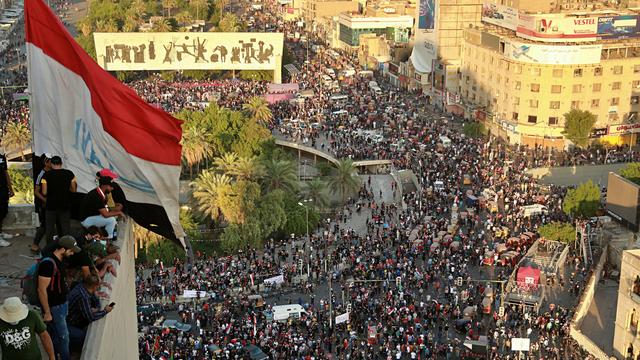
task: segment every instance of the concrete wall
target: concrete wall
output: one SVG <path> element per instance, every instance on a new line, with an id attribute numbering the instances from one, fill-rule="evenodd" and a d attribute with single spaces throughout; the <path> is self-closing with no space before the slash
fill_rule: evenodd
<path id="1" fill-rule="evenodd" d="M 103 318 L 92 323 L 89 327 L 82 354 L 82 360 L 138 359 L 138 351 L 137 320 L 136 306 L 133 225 L 132 220 L 129 219 L 123 222 L 119 222 L 118 227 L 119 238 L 116 244 L 120 247 L 121 263 L 113 262 L 117 272 L 117 278 L 109 273 L 105 275 L 104 281 L 111 285 L 111 290 L 105 287 L 99 289 L 108 293 L 110 298 L 101 300 L 102 308 L 112 302 L 117 303 L 113 311 Z"/>
<path id="2" fill-rule="evenodd" d="M 34 205 L 30 204 L 21 204 L 19 205 L 10 205 L 8 213 L 3 223 L 3 231 L 10 233 L 13 233 L 17 231 L 26 232 L 27 237 L 35 235 L 35 229 L 38 225 L 37 217 L 34 211 Z"/>
<path id="3" fill-rule="evenodd" d="M 603 267 L 607 259 L 608 246 L 605 246 L 592 274 L 591 275 L 583 293 L 573 318 L 570 324 L 570 335 L 575 340 L 587 351 L 592 355 L 598 359 L 608 359 L 611 357 L 603 351 L 592 341 L 580 331 L 583 321 L 588 312 L 594 297 L 596 287 L 600 279 Z"/>

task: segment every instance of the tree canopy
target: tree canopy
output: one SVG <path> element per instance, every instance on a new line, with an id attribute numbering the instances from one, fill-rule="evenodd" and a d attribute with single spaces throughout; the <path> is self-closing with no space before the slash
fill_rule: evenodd
<path id="1" fill-rule="evenodd" d="M 567 244 L 572 243 L 576 238 L 575 227 L 569 223 L 561 222 L 553 222 L 540 226 L 537 231 L 540 235 L 546 239 L 561 242 Z"/>
<path id="2" fill-rule="evenodd" d="M 589 142 L 589 137 L 591 134 L 593 127 L 596 122 L 596 116 L 591 112 L 584 110 L 573 109 L 568 113 L 564 114 L 565 120 L 565 127 L 563 133 L 567 139 L 571 140 L 577 147 L 585 147 Z"/>
<path id="3" fill-rule="evenodd" d="M 640 163 L 636 162 L 632 163 L 630 163 L 626 165 L 623 169 L 620 170 L 620 175 L 628 180 L 640 185 Z"/>
<path id="4" fill-rule="evenodd" d="M 600 206 L 601 194 L 600 189 L 590 179 L 588 182 L 580 184 L 577 188 L 568 190 L 563 203 L 563 210 L 565 213 L 577 218 L 589 218 L 595 216 L 596 213 Z"/>

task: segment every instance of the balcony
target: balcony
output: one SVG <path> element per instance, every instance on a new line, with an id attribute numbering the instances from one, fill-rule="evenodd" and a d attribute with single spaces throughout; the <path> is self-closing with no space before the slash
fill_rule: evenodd
<path id="1" fill-rule="evenodd" d="M 121 264 L 114 261 L 117 277 L 107 272 L 103 280 L 112 288 L 104 286 L 98 290 L 105 293 L 110 297 L 101 299 L 102 308 L 112 302 L 117 303 L 113 311 L 103 318 L 90 324 L 85 341 L 81 359 L 86 360 L 102 359 L 106 360 L 117 359 L 138 359 L 137 317 L 136 308 L 135 277 L 133 227 L 132 220 L 128 219 L 118 223 L 118 239 L 115 244 L 120 247 Z"/>

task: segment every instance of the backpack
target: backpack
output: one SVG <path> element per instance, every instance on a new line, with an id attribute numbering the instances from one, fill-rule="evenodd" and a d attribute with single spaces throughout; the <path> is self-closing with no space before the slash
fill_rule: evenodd
<path id="1" fill-rule="evenodd" d="M 57 282 L 60 289 L 60 273 L 54 259 L 50 257 L 44 257 L 32 265 L 28 268 L 25 275 L 21 281 L 22 294 L 24 299 L 31 305 L 39 306 L 40 302 L 38 294 L 38 279 L 39 265 L 45 261 L 50 261 L 53 263 L 54 269 L 51 280 L 50 287 L 53 291 L 55 283 Z"/>

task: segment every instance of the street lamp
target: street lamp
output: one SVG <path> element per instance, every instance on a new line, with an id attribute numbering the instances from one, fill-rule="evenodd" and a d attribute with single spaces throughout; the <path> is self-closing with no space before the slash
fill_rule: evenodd
<path id="1" fill-rule="evenodd" d="M 306 240 L 309 241 L 309 232 L 308 213 L 308 206 L 305 204 L 302 203 L 306 203 L 311 202 L 314 200 L 312 199 L 304 199 L 306 200 L 302 200 L 302 202 L 298 202 L 298 206 L 299 205 L 305 208 L 306 222 Z"/>

